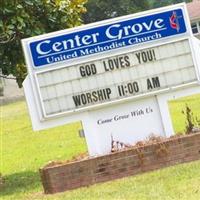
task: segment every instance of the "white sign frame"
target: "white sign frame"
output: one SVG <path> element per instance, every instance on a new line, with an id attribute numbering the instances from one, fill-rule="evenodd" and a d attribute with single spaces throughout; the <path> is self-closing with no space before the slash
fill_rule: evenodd
<path id="1" fill-rule="evenodd" d="M 136 14 L 91 24 L 67 30 L 60 31 L 22 40 L 22 43 L 29 74 L 23 84 L 26 96 L 29 112 L 34 130 L 41 130 L 81 120 L 84 128 L 88 149 L 90 155 L 101 155 L 109 153 L 110 147 L 104 145 L 101 140 L 101 132 L 105 130 L 93 124 L 94 120 L 92 115 L 99 109 L 101 114 L 110 107 L 117 108 L 118 110 L 123 109 L 124 105 L 129 104 L 134 104 L 135 100 L 143 99 L 147 101 L 153 97 L 157 98 L 155 104 L 158 105 L 160 116 L 158 123 L 161 123 L 164 131 L 163 136 L 169 136 L 174 133 L 167 102 L 171 99 L 197 93 L 200 93 L 200 59 L 196 53 L 200 53 L 200 42 L 193 37 L 190 26 L 189 17 L 186 11 L 186 3 L 176 5 L 148 11 Z M 114 56 L 144 49 L 151 48 L 170 43 L 180 41 L 188 39 L 197 77 L 197 81 L 186 84 L 157 91 L 150 92 L 146 94 L 142 94 L 106 103 L 88 107 L 82 108 L 65 113 L 60 114 L 56 114 L 51 117 L 45 117 L 40 99 L 41 95 L 40 91 L 38 91 L 38 86 L 39 84 L 36 77 L 36 74 L 69 66 L 95 61 L 98 55 L 98 59 L 103 59 Z M 185 19 L 185 22 L 188 27 L 186 33 L 176 36 L 169 37 L 159 41 L 146 43 L 141 46 L 137 44 L 134 48 L 126 47 L 97 55 L 92 55 L 88 57 L 78 58 L 69 62 L 64 62 L 57 64 L 51 64 L 47 67 L 36 69 L 32 60 L 31 59 L 31 54 L 28 46 L 32 41 L 36 41 L 57 35 L 61 35 L 65 33 L 71 33 L 77 31 L 99 26 L 99 25 L 110 24 L 114 19 L 115 23 L 134 17 L 147 16 L 153 13 L 162 12 L 175 9 L 177 8 L 182 8 Z M 145 139 L 142 136 L 141 139 Z"/>

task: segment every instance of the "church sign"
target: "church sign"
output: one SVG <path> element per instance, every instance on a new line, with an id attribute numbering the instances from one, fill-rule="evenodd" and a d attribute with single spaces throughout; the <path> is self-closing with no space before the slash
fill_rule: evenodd
<path id="1" fill-rule="evenodd" d="M 200 57 L 200 42 L 192 34 L 185 4 L 184 3 L 113 19 L 34 37 L 21 40 L 29 73 L 23 84 L 32 123 L 34 130 L 41 130 L 81 120 L 90 155 L 102 155 L 111 152 L 111 139 L 130 144 L 144 139 L 153 133 L 163 136 L 169 136 L 174 133 L 167 102 L 174 98 L 200 93 Z"/>

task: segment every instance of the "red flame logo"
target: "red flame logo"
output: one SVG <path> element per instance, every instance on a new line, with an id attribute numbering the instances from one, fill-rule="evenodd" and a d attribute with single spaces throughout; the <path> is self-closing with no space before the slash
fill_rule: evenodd
<path id="1" fill-rule="evenodd" d="M 173 11 L 172 16 L 170 18 L 170 25 L 172 28 L 177 30 L 178 33 L 180 29 L 179 21 L 177 15 L 175 11 Z"/>

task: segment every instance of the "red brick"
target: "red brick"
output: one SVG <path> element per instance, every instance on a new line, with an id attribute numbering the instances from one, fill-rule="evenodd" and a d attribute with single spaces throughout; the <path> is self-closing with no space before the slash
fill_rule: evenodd
<path id="1" fill-rule="evenodd" d="M 68 163 L 56 166 L 47 167 L 43 169 L 40 169 L 41 178 L 45 193 L 51 193 L 62 192 L 66 190 L 69 190 L 84 186 L 87 186 L 93 184 L 112 180 L 132 175 L 140 174 L 140 173 L 154 170 L 169 166 L 174 165 L 181 163 L 188 162 L 200 159 L 200 133 L 196 134 L 188 135 L 177 138 L 171 138 L 163 142 L 155 144 L 149 144 L 143 147 L 134 148 L 122 151 L 109 154 L 110 155 L 101 156 L 82 161 L 72 162 L 74 163 Z"/>

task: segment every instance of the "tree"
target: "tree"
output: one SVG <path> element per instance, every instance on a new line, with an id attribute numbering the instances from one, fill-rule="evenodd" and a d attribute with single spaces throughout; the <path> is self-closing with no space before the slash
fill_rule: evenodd
<path id="1" fill-rule="evenodd" d="M 144 0 L 139 0 L 141 1 L 135 0 L 88 0 L 88 2 L 86 5 L 87 13 L 83 14 L 83 19 L 84 23 L 89 23 L 98 21 L 115 17 L 124 15 L 131 14 L 141 11 L 149 9 L 149 6 L 148 1 Z"/>
<path id="2" fill-rule="evenodd" d="M 168 1 L 164 0 L 149 0 L 152 8 L 156 8 L 170 5 L 179 3 L 184 2 L 189 3 L 187 2 L 191 2 L 191 0 L 166 0 Z"/>
<path id="3" fill-rule="evenodd" d="M 0 0 L 0 67 L 2 68 L 3 74 L 7 75 L 12 74 L 17 77 L 16 78 L 19 86 L 21 87 L 24 79 L 26 75 L 26 69 L 21 44 L 21 39 L 54 31 L 67 28 L 76 26 L 81 24 L 81 14 L 85 12 L 86 10 L 84 6 L 87 0 L 24 0 Z"/>

